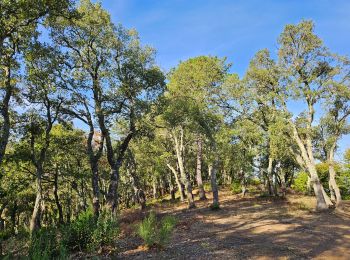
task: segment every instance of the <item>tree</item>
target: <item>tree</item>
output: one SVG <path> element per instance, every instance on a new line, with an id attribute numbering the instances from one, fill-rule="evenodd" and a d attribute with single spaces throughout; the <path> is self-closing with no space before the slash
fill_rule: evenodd
<path id="1" fill-rule="evenodd" d="M 38 33 L 36 29 L 38 22 L 48 16 L 66 15 L 70 15 L 72 3 L 70 0 L 56 1 L 49 0 L 17 1 L 3 0 L 0 4 L 1 15 L 0 22 L 0 64 L 1 68 L 0 75 L 2 79 L 0 85 L 0 112 L 1 116 L 0 123 L 0 165 L 4 156 L 10 133 L 11 124 L 11 100 L 17 92 L 20 71 L 21 67 L 20 59 L 23 52 L 27 47 L 32 38 L 37 36 Z"/>
<path id="2" fill-rule="evenodd" d="M 315 121 L 315 106 L 321 103 L 328 91 L 329 84 L 338 84 L 344 79 L 341 76 L 343 72 L 342 63 L 336 55 L 330 53 L 324 46 L 320 38 L 314 34 L 314 24 L 310 21 L 303 21 L 296 25 L 287 25 L 279 38 L 279 64 L 283 77 L 283 87 L 279 92 L 279 100 L 285 113 L 292 115 L 291 111 L 288 109 L 287 102 L 293 99 L 303 102 L 306 106 L 306 110 L 295 121 L 291 115 L 288 119 L 291 135 L 295 142 L 295 151 L 302 160 L 302 164 L 307 168 L 310 175 L 312 184 L 317 201 L 317 209 L 322 210 L 327 208 L 332 204 L 328 196 L 321 185 L 316 169 L 313 147 L 312 143 L 314 138 L 313 132 Z"/>
<path id="3" fill-rule="evenodd" d="M 192 189 L 187 177 L 183 160 L 184 140 L 185 127 L 189 131 L 197 135 L 197 143 L 199 142 L 197 150 L 197 180 L 202 200 L 204 198 L 204 190 L 202 185 L 201 168 L 201 135 L 207 137 L 214 154 L 218 153 L 215 134 L 220 127 L 219 119 L 220 117 L 217 102 L 220 95 L 220 88 L 226 77 L 230 64 L 226 64 L 225 59 L 221 59 L 217 57 L 204 56 L 200 56 L 188 60 L 179 64 L 179 66 L 170 73 L 169 80 L 167 97 L 170 101 L 170 113 L 166 117 L 171 125 L 171 136 L 174 142 L 180 172 L 186 187 L 190 207 L 194 206 L 192 199 Z M 212 168 L 211 180 L 213 195 L 213 204 L 218 205 L 218 193 L 216 175 L 217 169 Z M 219 158 L 215 154 L 211 165 L 217 168 Z"/>
<path id="4" fill-rule="evenodd" d="M 155 95 L 161 91 L 164 80 L 162 73 L 154 63 L 154 51 L 147 47 L 142 47 L 135 31 L 125 29 L 121 26 L 115 26 L 111 21 L 109 14 L 101 8 L 101 4 L 94 4 L 89 1 L 84 0 L 77 9 L 80 18 L 65 20 L 58 20 L 53 23 L 52 35 L 58 45 L 68 49 L 68 55 L 71 59 L 69 66 L 72 70 L 73 77 L 77 77 L 82 84 L 73 87 L 75 91 L 74 95 L 79 96 L 80 106 L 85 107 L 85 111 L 79 113 L 73 112 L 76 116 L 89 125 L 91 135 L 96 121 L 101 131 L 102 139 L 105 143 L 108 163 L 111 169 L 109 186 L 107 194 L 107 206 L 111 212 L 115 212 L 117 205 L 117 195 L 119 176 L 119 170 L 122 165 L 125 153 L 131 140 L 137 131 L 137 121 L 147 109 L 147 102 L 154 99 Z M 115 121 L 130 125 L 126 129 L 122 129 L 121 133 L 122 139 L 114 146 L 110 129 Z M 97 211 L 97 181 L 92 181 L 96 191 L 95 201 Z M 98 162 L 99 152 L 91 157 L 90 161 Z M 91 118 L 91 120 L 82 119 L 82 114 Z M 92 106 L 93 117 L 88 110 Z M 103 142 L 101 142 L 100 147 L 102 151 Z M 94 176 L 98 176 L 95 169 Z M 84 89 L 85 95 L 80 91 Z"/>
<path id="5" fill-rule="evenodd" d="M 265 132 L 266 138 L 267 167 L 266 171 L 268 188 L 269 194 L 277 196 L 276 181 L 277 173 L 273 171 L 278 160 L 278 151 L 282 151 L 277 147 L 282 143 L 286 143 L 286 138 L 284 138 L 283 134 L 286 130 L 284 127 L 285 115 L 280 110 L 280 105 L 278 101 L 281 75 L 278 67 L 274 60 L 270 56 L 269 51 L 265 49 L 258 52 L 254 57 L 251 62 L 244 80 L 243 85 L 247 88 L 245 92 L 242 96 L 245 102 L 251 104 L 248 110 L 244 116 L 257 125 Z"/>
<path id="6" fill-rule="evenodd" d="M 64 102 L 64 95 L 60 89 L 60 82 L 57 76 L 61 61 L 56 59 L 57 55 L 56 50 L 51 47 L 41 45 L 35 42 L 26 55 L 27 67 L 27 78 L 28 90 L 25 94 L 27 100 L 32 107 L 27 113 L 30 123 L 26 126 L 28 138 L 30 144 L 31 158 L 32 162 L 36 169 L 36 181 L 37 191 L 35 203 L 30 226 L 31 232 L 36 231 L 40 226 L 40 215 L 42 200 L 42 179 L 44 172 L 44 164 L 46 160 L 47 153 L 51 140 L 51 131 L 54 124 L 59 119 L 61 106 Z"/>
<path id="7" fill-rule="evenodd" d="M 331 83 L 329 87 L 330 87 L 329 95 L 326 101 L 326 113 L 321 119 L 320 125 L 318 129 L 319 137 L 319 143 L 321 151 L 321 159 L 328 162 L 329 170 L 329 186 L 332 201 L 336 201 L 336 206 L 341 206 L 341 202 L 342 202 L 340 190 L 336 181 L 336 176 L 334 155 L 336 150 L 339 139 L 344 135 L 350 133 L 350 126 L 347 121 L 350 114 L 350 92 L 348 87 L 350 78 L 346 75 L 343 79 L 340 84 L 335 84 Z M 345 69 L 343 66 L 338 69 Z"/>

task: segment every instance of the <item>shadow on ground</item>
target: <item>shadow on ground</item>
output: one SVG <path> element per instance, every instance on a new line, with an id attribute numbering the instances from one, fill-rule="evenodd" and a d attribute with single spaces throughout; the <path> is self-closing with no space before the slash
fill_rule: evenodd
<path id="1" fill-rule="evenodd" d="M 145 259 L 149 258 L 158 259 L 312 259 L 350 259 L 350 219 L 333 212 L 316 213 L 304 207 L 293 201 L 293 196 L 287 200 L 274 200 L 254 197 L 246 198 L 239 198 L 223 191 L 222 195 L 221 210 L 213 211 L 208 208 L 209 202 L 197 202 L 197 209 L 186 210 L 186 204 L 167 205 L 158 207 L 157 211 L 161 214 L 171 214 L 176 215 L 179 221 L 171 241 L 167 248 L 161 251 L 146 251 L 141 247 L 142 241 L 132 235 L 120 241 L 120 252 L 116 257 L 120 259 Z"/>

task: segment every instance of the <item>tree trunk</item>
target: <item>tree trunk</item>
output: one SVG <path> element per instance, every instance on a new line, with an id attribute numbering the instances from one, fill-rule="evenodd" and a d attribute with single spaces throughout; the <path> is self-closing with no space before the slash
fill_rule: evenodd
<path id="1" fill-rule="evenodd" d="M 327 194 L 326 194 L 318 177 L 316 169 L 314 165 L 308 163 L 307 166 L 309 170 L 311 179 L 311 183 L 315 194 L 317 203 L 316 208 L 316 210 L 323 210 L 328 209 L 329 206 L 332 205 L 332 204 Z"/>
<path id="2" fill-rule="evenodd" d="M 336 172 L 334 166 L 334 154 L 336 142 L 331 147 L 328 155 L 329 173 L 329 187 L 332 194 L 335 195 L 336 206 L 338 207 L 341 206 L 342 200 L 340 190 L 336 182 Z"/>
<path id="3" fill-rule="evenodd" d="M 333 190 L 335 194 L 336 204 L 337 208 L 342 202 L 342 200 L 340 190 L 336 182 L 336 173 L 333 164 L 329 164 L 329 182 L 331 190 Z"/>
<path id="4" fill-rule="evenodd" d="M 313 188 L 315 195 L 317 203 L 316 210 L 323 210 L 328 209 L 328 207 L 332 205 L 332 203 L 328 196 L 325 192 L 321 183 L 320 182 L 315 165 L 315 162 L 313 157 L 312 144 L 310 138 L 311 137 L 307 137 L 306 144 L 307 142 L 306 148 L 303 142 L 299 136 L 297 129 L 293 122 L 291 122 L 293 132 L 293 136 L 299 148 L 302 159 L 305 166 L 308 170 L 310 175 L 311 184 Z"/>
<path id="5" fill-rule="evenodd" d="M 180 196 L 180 200 L 183 201 L 184 201 L 185 198 L 184 193 L 184 187 L 182 183 L 181 183 L 179 178 L 178 176 L 178 172 L 169 164 L 167 164 L 167 166 L 171 171 L 173 174 L 175 178 L 175 181 L 178 187 L 178 189 Z"/>
<path id="6" fill-rule="evenodd" d="M 156 178 L 153 178 L 152 184 L 153 192 L 153 198 L 156 199 L 158 198 L 157 187 L 157 182 Z"/>
<path id="7" fill-rule="evenodd" d="M 129 165 L 129 169 L 126 171 L 129 173 L 132 186 L 133 187 L 134 195 L 135 198 L 137 203 L 140 204 L 142 210 L 144 210 L 146 207 L 146 197 L 144 192 L 141 188 L 141 186 L 136 174 L 134 171 L 136 169 L 130 169 L 131 167 L 131 165 Z M 135 165 L 132 166 L 135 167 Z"/>
<path id="8" fill-rule="evenodd" d="M 119 169 L 121 166 L 121 162 L 122 164 L 121 160 L 114 168 L 113 170 L 112 168 L 110 182 L 106 198 L 106 205 L 112 214 L 115 214 L 118 204 L 118 194 L 119 174 Z"/>
<path id="9" fill-rule="evenodd" d="M 17 234 L 17 229 L 16 222 L 16 218 L 18 207 L 17 201 L 15 200 L 14 200 L 12 209 L 10 213 L 10 216 L 12 227 L 11 227 L 13 232 L 15 233 L 13 234 Z"/>
<path id="10" fill-rule="evenodd" d="M 121 144 L 118 148 L 118 156 L 116 160 L 114 160 L 114 150 L 112 147 L 109 132 L 105 132 L 106 136 L 107 151 L 107 155 L 108 161 L 111 167 L 111 173 L 110 182 L 106 198 L 106 207 L 110 210 L 112 214 L 115 214 L 118 206 L 118 194 L 119 176 L 119 172 L 123 162 L 125 153 L 132 138 L 135 130 L 134 122 L 130 122 L 130 131 Z"/>
<path id="11" fill-rule="evenodd" d="M 63 212 L 62 207 L 59 200 L 58 191 L 58 175 L 59 171 L 57 165 L 55 167 L 54 185 L 54 196 L 57 209 L 58 209 L 59 218 L 58 222 L 60 226 L 61 225 L 64 223 L 63 215 Z"/>
<path id="12" fill-rule="evenodd" d="M 92 180 L 93 199 L 92 197 L 93 211 L 94 215 L 96 219 L 99 217 L 100 207 L 100 203 L 99 199 L 100 195 L 99 182 L 99 174 L 97 161 L 93 160 L 95 161 L 91 162 L 92 177 L 91 182 Z"/>
<path id="13" fill-rule="evenodd" d="M 169 177 L 169 188 L 172 202 L 173 201 L 175 200 L 175 189 L 172 176 L 171 174 Z"/>
<path id="14" fill-rule="evenodd" d="M 1 132 L 0 133 L 0 165 L 2 164 L 3 158 L 5 154 L 6 148 L 8 142 L 10 131 L 10 120 L 9 105 L 13 90 L 12 86 L 11 85 L 11 71 L 10 67 L 5 67 L 4 72 L 5 70 L 5 76 L 4 74 L 5 82 L 5 95 L 4 95 L 2 103 L 0 103 L 0 110 L 3 120 L 3 121 L 0 128 Z"/>
<path id="15" fill-rule="evenodd" d="M 38 230 L 41 226 L 41 217 L 42 197 L 42 166 L 37 167 L 36 182 L 37 190 L 36 194 L 36 198 L 32 215 L 30 223 L 30 229 L 31 233 L 32 233 Z"/>
<path id="16" fill-rule="evenodd" d="M 268 162 L 267 175 L 268 179 L 269 191 L 269 195 L 275 196 L 277 194 L 275 194 L 273 186 L 274 186 L 273 181 L 273 158 L 270 156 L 269 155 Z"/>
<path id="17" fill-rule="evenodd" d="M 281 185 L 281 189 L 282 197 L 284 198 L 286 197 L 287 187 L 286 182 L 286 178 L 284 174 L 283 173 L 282 169 L 280 169 L 280 175 Z"/>
<path id="18" fill-rule="evenodd" d="M 66 222 L 69 223 L 71 222 L 72 211 L 71 206 L 71 200 L 70 196 L 67 200 L 67 204 L 66 217 Z"/>
<path id="19" fill-rule="evenodd" d="M 196 177 L 199 193 L 199 199 L 202 200 L 206 200 L 205 191 L 203 186 L 202 175 L 202 139 L 199 135 L 198 137 L 197 142 L 197 158 L 196 173 Z"/>
<path id="20" fill-rule="evenodd" d="M 213 197 L 213 202 L 212 207 L 214 208 L 218 208 L 219 206 L 218 186 L 217 183 L 217 165 L 218 163 L 216 158 L 214 162 L 215 163 L 209 164 L 208 170 L 210 174 L 211 178 L 211 186 Z"/>
<path id="21" fill-rule="evenodd" d="M 192 186 L 189 180 L 185 171 L 183 157 L 183 148 L 184 150 L 183 143 L 183 128 L 181 128 L 180 131 L 180 140 L 179 140 L 174 132 L 173 137 L 175 144 L 175 149 L 177 157 L 180 173 L 182 182 L 185 184 L 186 192 L 188 203 L 188 208 L 194 208 L 195 206 L 194 200 L 192 192 Z"/>
<path id="22" fill-rule="evenodd" d="M 311 195 L 312 186 L 311 183 L 311 179 L 309 175 L 307 177 L 307 194 L 310 195 Z"/>
<path id="23" fill-rule="evenodd" d="M 0 231 L 3 231 L 5 228 L 5 219 L 2 218 L 3 211 L 4 211 L 7 205 L 7 202 L 5 202 L 0 208 Z"/>
<path id="24" fill-rule="evenodd" d="M 240 180 L 242 189 L 242 197 L 245 197 L 246 192 L 247 194 L 246 180 L 245 176 L 245 172 L 241 169 L 239 173 Z"/>

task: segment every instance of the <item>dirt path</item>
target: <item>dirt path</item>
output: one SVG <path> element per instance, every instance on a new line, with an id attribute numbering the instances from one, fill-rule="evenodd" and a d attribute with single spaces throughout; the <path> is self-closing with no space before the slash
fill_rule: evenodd
<path id="1" fill-rule="evenodd" d="M 169 245 L 162 251 L 147 251 L 141 246 L 142 241 L 133 235 L 132 227 L 140 215 L 130 219 L 131 214 L 124 219 L 129 221 L 122 227 L 123 232 L 128 234 L 118 242 L 120 250 L 116 258 L 121 259 L 350 259 L 350 218 L 346 214 L 338 214 L 334 212 L 316 213 L 308 209 L 315 203 L 313 199 L 306 197 L 302 198 L 291 195 L 287 201 L 274 201 L 267 199 L 250 197 L 243 199 L 224 191 L 221 195 L 221 210 L 213 211 L 208 208 L 210 201 L 204 202 L 197 202 L 197 209 L 187 210 L 185 204 L 159 206 L 156 210 L 161 214 L 172 214 L 178 217 L 178 223 Z"/>

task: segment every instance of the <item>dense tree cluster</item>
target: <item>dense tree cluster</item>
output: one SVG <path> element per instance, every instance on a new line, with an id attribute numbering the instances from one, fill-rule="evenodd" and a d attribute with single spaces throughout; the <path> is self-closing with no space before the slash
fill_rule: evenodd
<path id="1" fill-rule="evenodd" d="M 31 232 L 47 227 L 69 223 L 90 207 L 96 219 L 104 211 L 116 216 L 118 209 L 139 205 L 143 210 L 148 199 L 170 194 L 171 199 L 187 200 L 189 208 L 195 207 L 194 195 L 205 201 L 208 184 L 213 195 L 212 209 L 219 208 L 219 186 L 230 185 L 234 191 L 245 193 L 257 189 L 272 196 L 285 196 L 290 187 L 303 191 L 307 189 L 316 196 L 318 210 L 341 205 L 342 197 L 350 195 L 350 151 L 345 152 L 344 163 L 335 160 L 340 138 L 349 133 L 350 97 L 350 59 L 331 52 L 314 32 L 314 24 L 310 21 L 301 21 L 298 25 L 286 25 L 278 40 L 278 55 L 274 58 L 267 49 L 259 51 L 253 58 L 243 78 L 233 73 L 227 59 L 211 56 L 201 56 L 188 59 L 166 74 L 155 63 L 155 50 L 141 44 L 137 32 L 112 23 L 109 13 L 98 4 L 85 0 L 80 2 L 40 0 L 24 1 L 2 0 L 0 6 L 0 229 L 15 233 L 17 229 L 29 227 Z"/>

